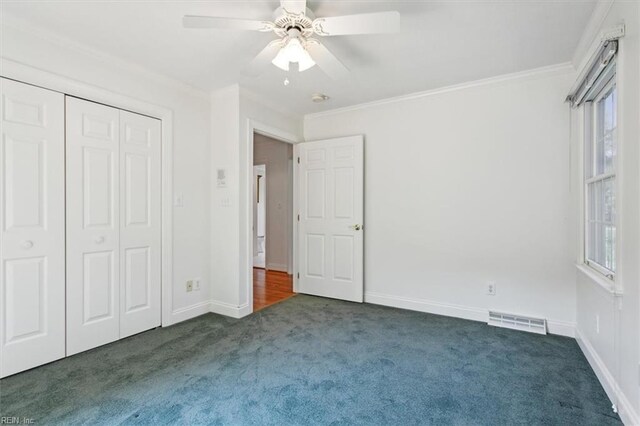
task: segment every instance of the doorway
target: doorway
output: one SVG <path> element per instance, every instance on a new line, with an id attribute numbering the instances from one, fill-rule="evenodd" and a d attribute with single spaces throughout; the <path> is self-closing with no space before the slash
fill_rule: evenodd
<path id="1" fill-rule="evenodd" d="M 253 308 L 254 312 L 293 296 L 292 260 L 293 256 L 293 148 L 292 144 L 254 132 L 253 139 L 253 279 Z"/>
<path id="2" fill-rule="evenodd" d="M 254 165 L 254 197 L 253 206 L 254 220 L 253 227 L 254 231 L 253 258 L 253 268 L 266 268 L 266 180 L 266 164 L 260 165 Z"/>

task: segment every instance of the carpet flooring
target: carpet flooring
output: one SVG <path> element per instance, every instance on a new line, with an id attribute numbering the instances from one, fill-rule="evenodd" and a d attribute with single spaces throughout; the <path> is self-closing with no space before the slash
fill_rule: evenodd
<path id="1" fill-rule="evenodd" d="M 153 330 L 4 379 L 0 383 L 0 415 L 32 418 L 36 424 L 257 424 L 264 425 L 357 424 L 392 425 L 434 424 L 441 425 L 598 425 L 621 424 L 601 386 L 573 338 L 538 335 L 490 327 L 482 323 L 366 304 L 359 304 L 299 295 L 240 320 L 209 314 L 163 329 Z"/>

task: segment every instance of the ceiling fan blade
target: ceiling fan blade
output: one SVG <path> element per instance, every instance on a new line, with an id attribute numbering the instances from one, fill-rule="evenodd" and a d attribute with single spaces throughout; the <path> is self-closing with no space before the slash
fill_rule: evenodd
<path id="1" fill-rule="evenodd" d="M 221 29 L 242 30 L 271 31 L 274 27 L 273 23 L 266 21 L 249 20 L 221 17 L 186 15 L 183 18 L 183 26 L 187 28 L 208 28 Z"/>
<path id="2" fill-rule="evenodd" d="M 396 33 L 400 31 L 400 14 L 396 11 L 382 12 L 320 18 L 316 19 L 313 23 L 313 28 L 316 34 L 323 36 L 352 35 L 359 34 Z"/>
<path id="3" fill-rule="evenodd" d="M 242 73 L 248 76 L 256 77 L 262 73 L 267 67 L 271 65 L 271 62 L 275 57 L 283 45 L 283 40 L 275 40 L 270 43 L 250 62 L 248 66 L 243 69 Z"/>
<path id="4" fill-rule="evenodd" d="M 288 12 L 296 14 L 306 13 L 306 0 L 280 0 L 281 6 L 284 9 Z"/>
<path id="5" fill-rule="evenodd" d="M 344 78 L 348 75 L 349 71 L 327 48 L 315 39 L 309 39 L 305 47 L 313 59 L 319 67 L 323 71 L 330 77 L 333 79 L 340 79 Z"/>

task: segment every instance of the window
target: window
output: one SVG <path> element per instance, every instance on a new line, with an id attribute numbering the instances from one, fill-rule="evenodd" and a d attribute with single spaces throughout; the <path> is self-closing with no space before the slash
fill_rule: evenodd
<path id="1" fill-rule="evenodd" d="M 609 278 L 613 280 L 616 268 L 616 166 L 617 136 L 617 95 L 614 74 L 588 102 L 585 109 L 586 128 L 585 149 L 585 260 L 588 265 Z"/>

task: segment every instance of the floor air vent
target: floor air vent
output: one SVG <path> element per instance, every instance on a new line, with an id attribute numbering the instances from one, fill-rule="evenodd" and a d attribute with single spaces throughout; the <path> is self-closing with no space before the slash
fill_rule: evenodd
<path id="1" fill-rule="evenodd" d="M 539 334 L 547 334 L 547 327 L 546 320 L 541 318 L 535 318 L 498 312 L 493 311 L 489 311 L 489 319 L 488 324 L 494 326 L 526 331 Z"/>

